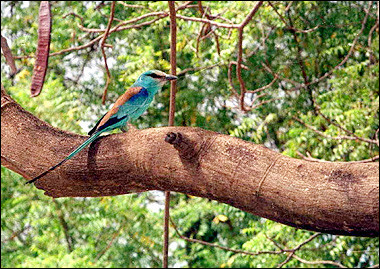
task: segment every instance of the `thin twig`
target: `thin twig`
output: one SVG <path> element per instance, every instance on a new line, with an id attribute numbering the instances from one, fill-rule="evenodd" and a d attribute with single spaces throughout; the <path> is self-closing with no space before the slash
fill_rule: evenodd
<path id="1" fill-rule="evenodd" d="M 231 89 L 233 93 L 238 100 L 239 96 L 239 95 L 234 85 L 233 86 L 232 75 L 232 67 L 233 63 L 231 61 L 228 65 L 228 71 L 227 76 L 228 74 L 228 79 Z"/>
<path id="2" fill-rule="evenodd" d="M 185 3 L 181 5 L 176 8 L 176 13 L 179 9 L 180 10 L 187 8 L 189 5 L 190 4 L 195 1 L 189 1 L 185 2 Z"/>
<path id="3" fill-rule="evenodd" d="M 315 264 L 313 265 L 320 264 L 327 264 L 336 266 L 340 268 L 349 268 L 339 263 L 331 261 L 325 260 L 313 261 L 309 261 L 301 258 L 294 254 L 293 253 L 293 258 L 294 258 L 303 263 L 308 264 Z"/>
<path id="4" fill-rule="evenodd" d="M 142 15 L 142 16 L 132 19 L 128 21 L 124 21 L 113 28 L 109 30 L 109 35 L 110 34 L 114 32 L 121 31 L 126 29 L 137 28 L 153 23 L 159 19 L 169 16 L 169 14 L 165 12 L 153 12 L 151 13 Z M 80 46 L 64 49 L 60 51 L 52 53 L 49 54 L 49 57 L 64 54 L 68 52 L 79 50 L 89 47 L 93 45 L 104 38 L 105 34 L 105 32 L 97 37 L 85 44 Z M 123 27 L 122 26 L 129 24 L 131 24 L 143 19 L 152 16 L 158 16 L 158 18 L 157 19 L 146 22 L 139 24 Z M 85 31 L 94 32 L 103 32 L 106 30 L 100 29 L 88 29 L 82 26 L 78 25 L 79 28 Z M 24 56 L 16 56 L 13 58 L 18 59 L 32 58 L 35 56 L 33 55 L 26 55 Z"/>
<path id="5" fill-rule="evenodd" d="M 268 84 L 264 86 L 254 90 L 247 90 L 246 93 L 257 93 L 264 90 L 269 88 L 277 81 L 278 77 L 275 73 L 274 78 L 269 84 Z"/>
<path id="6" fill-rule="evenodd" d="M 124 224 L 122 224 L 118 230 L 113 234 L 112 238 L 105 248 L 100 252 L 98 254 L 96 258 L 95 257 L 95 261 L 98 261 L 108 250 L 112 245 L 115 240 L 120 233 L 122 229 L 124 226 Z"/>
<path id="7" fill-rule="evenodd" d="M 170 18 L 170 47 L 171 55 L 170 53 L 171 74 L 176 76 L 176 44 L 177 32 L 176 15 L 176 11 L 174 1 L 168 1 Z M 170 192 L 165 190 L 165 203 L 164 226 L 164 237 L 163 260 L 163 268 L 168 268 L 168 258 L 169 236 L 169 229 L 170 207 Z M 171 81 L 170 94 L 169 117 L 168 124 L 170 126 L 174 126 L 175 108 L 176 86 L 176 80 Z"/>
<path id="8" fill-rule="evenodd" d="M 294 252 L 292 252 L 288 254 L 286 259 L 281 263 L 277 265 L 277 268 L 281 268 L 290 261 L 294 254 Z"/>
<path id="9" fill-rule="evenodd" d="M 295 255 L 295 252 L 299 250 L 299 249 L 305 245 L 310 242 L 317 237 L 321 235 L 321 233 L 319 232 L 314 234 L 304 241 L 297 246 L 292 249 L 289 249 L 285 250 L 277 243 L 278 244 L 274 244 L 279 248 L 285 252 L 289 252 L 289 254 L 285 260 L 276 267 L 280 268 L 290 261 Z"/>
<path id="10" fill-rule="evenodd" d="M 251 11 L 241 24 L 239 24 L 238 31 L 238 53 L 237 62 L 236 75 L 238 79 L 240 86 L 240 107 L 242 111 L 247 111 L 244 104 L 244 98 L 246 90 L 245 83 L 243 79 L 242 80 L 241 70 L 241 66 L 243 58 L 242 57 L 243 53 L 243 49 L 242 45 L 243 41 L 243 34 L 244 28 L 250 21 L 263 3 L 263 1 L 259 1 L 256 5 Z"/>
<path id="11" fill-rule="evenodd" d="M 372 5 L 372 1 L 370 1 L 369 4 L 367 11 L 366 9 L 366 14 L 362 22 L 362 26 L 359 32 L 353 41 L 349 51 L 343 60 L 331 70 L 320 77 L 312 81 L 307 84 L 300 85 L 304 88 L 310 85 L 318 83 L 323 80 L 327 78 L 333 74 L 333 72 L 346 63 L 351 56 L 355 48 L 357 42 L 360 36 L 363 32 L 365 28 L 365 25 L 367 21 L 370 11 L 370 9 Z M 291 90 L 295 90 L 299 88 L 297 87 L 293 89 Z"/>
<path id="12" fill-rule="evenodd" d="M 117 1 L 117 3 L 122 5 L 128 8 L 133 8 L 148 9 L 149 11 L 153 11 L 152 9 L 147 6 L 140 5 L 134 4 L 135 5 L 125 3 L 122 1 Z"/>
<path id="13" fill-rule="evenodd" d="M 376 145 L 376 141 L 363 138 L 361 139 L 356 138 L 358 137 L 350 136 L 340 136 L 334 137 L 327 135 L 323 132 L 318 130 L 314 127 L 306 123 L 297 117 L 293 116 L 292 118 L 294 119 L 303 125 L 307 128 L 320 135 L 326 138 L 336 140 L 348 140 L 361 141 L 369 143 L 375 143 Z M 369 141 L 366 141 L 367 140 Z"/>
<path id="14" fill-rule="evenodd" d="M 109 34 L 114 17 L 115 7 L 115 2 L 117 1 L 112 1 L 111 6 L 111 11 L 107 27 L 100 45 L 104 60 L 105 64 L 105 68 L 107 73 L 107 77 L 106 84 L 103 91 L 102 102 L 103 106 L 105 103 L 106 97 L 108 89 L 111 79 L 111 74 L 108 67 L 106 54 L 105 51 L 104 46 L 105 48 L 105 42 Z"/>
<path id="15" fill-rule="evenodd" d="M 79 18 L 81 21 L 83 27 L 84 21 L 83 17 L 73 12 L 69 12 L 71 13 L 68 13 L 62 16 L 62 17 L 64 20 L 67 16 L 72 15 L 75 17 Z"/>
<path id="16" fill-rule="evenodd" d="M 9 238 L 6 238 L 1 241 L 1 244 L 3 244 L 9 241 L 11 241 L 15 239 L 17 237 L 18 237 L 26 231 L 30 229 L 33 226 L 27 225 L 24 226 L 24 227 L 17 231 L 13 231 L 10 229 L 13 233 L 12 234 Z"/>
<path id="17" fill-rule="evenodd" d="M 176 17 L 183 20 L 190 21 L 206 23 L 208 23 L 215 26 L 223 28 L 231 29 L 232 28 L 239 28 L 240 26 L 240 24 L 229 24 L 216 22 L 212 20 L 205 19 L 199 18 L 190 17 L 177 14 Z"/>
<path id="18" fill-rule="evenodd" d="M 296 86 L 291 89 L 287 90 L 289 92 L 298 90 L 302 88 L 306 88 L 311 85 L 318 83 L 325 79 L 329 77 L 333 74 L 333 72 L 346 63 L 353 53 L 354 50 L 359 38 L 363 32 L 364 31 L 367 20 L 370 13 L 370 9 L 372 5 L 372 2 L 369 2 L 369 4 L 368 9 L 365 10 L 366 14 L 362 22 L 361 23 L 361 28 L 358 33 L 355 37 L 347 54 L 342 61 L 330 70 L 320 77 L 311 81 L 307 83 L 300 83 L 290 79 L 286 78 L 285 78 L 272 70 L 271 69 L 268 65 L 263 63 L 264 68 L 266 68 L 271 74 L 276 75 L 282 80 L 292 84 Z M 284 18 L 283 21 L 286 25 L 286 22 Z M 271 5 L 270 1 L 269 4 Z"/>
<path id="19" fill-rule="evenodd" d="M 188 68 L 184 69 L 177 74 L 178 76 L 182 76 L 189 72 L 200 71 L 201 71 L 214 68 L 214 67 L 218 67 L 222 65 L 223 64 L 217 63 L 219 64 L 214 64 L 209 66 L 201 67 Z"/>
<path id="20" fill-rule="evenodd" d="M 177 227 L 173 220 L 170 217 L 170 221 L 176 233 L 180 238 L 189 242 L 202 244 L 207 246 L 214 247 L 228 251 L 234 252 L 235 253 L 244 254 L 248 255 L 255 256 L 263 254 L 281 254 L 284 252 L 282 251 L 266 251 L 252 252 L 236 249 L 234 249 L 222 246 L 212 243 L 197 239 L 189 238 L 185 236 L 184 236 L 179 232 Z"/>
<path id="21" fill-rule="evenodd" d="M 288 25 L 288 24 L 284 18 L 273 5 L 269 0 L 268 3 L 273 9 L 278 16 L 279 16 L 280 20 L 284 23 L 288 30 L 291 30 L 295 32 L 304 33 L 309 33 L 314 31 L 321 27 L 323 25 L 318 25 L 310 29 L 302 30 L 303 29 L 298 29 L 294 27 L 292 26 L 294 25 Z M 286 8 L 285 11 L 287 13 L 290 7 L 290 3 Z"/>
<path id="22" fill-rule="evenodd" d="M 71 253 L 73 250 L 73 239 L 70 234 L 68 224 L 65 219 L 61 208 L 61 204 L 55 199 L 53 199 L 53 201 L 57 207 L 57 211 L 58 217 L 62 226 L 66 242 L 67 242 L 68 251 Z"/>
<path id="23" fill-rule="evenodd" d="M 378 141 L 371 139 L 363 138 L 356 135 L 352 132 L 345 128 L 341 125 L 336 122 L 336 121 L 331 119 L 321 112 L 320 106 L 317 103 L 313 97 L 313 103 L 318 114 L 322 116 L 326 121 L 335 126 L 341 130 L 354 137 L 358 140 L 369 143 L 378 144 Z"/>
<path id="24" fill-rule="evenodd" d="M 297 51 L 296 58 L 297 56 L 298 65 L 300 66 L 301 72 L 303 79 L 305 85 L 307 85 L 306 88 L 313 107 L 315 106 L 314 104 L 313 93 L 312 89 L 309 84 L 309 80 L 307 74 L 305 64 L 302 56 L 303 50 L 299 41 L 295 30 L 293 30 L 293 23 L 292 19 L 288 11 L 287 14 L 290 26 L 292 29 L 291 31 L 293 36 L 294 41 L 296 45 Z"/>
<path id="25" fill-rule="evenodd" d="M 286 253 L 291 253 L 293 254 L 305 245 L 310 242 L 321 234 L 322 233 L 316 233 L 304 241 L 294 248 L 290 249 L 285 249 L 280 246 L 274 240 L 267 238 L 275 244 L 280 250 L 278 251 L 263 251 L 253 252 L 236 249 L 234 249 L 227 247 L 222 246 L 212 243 L 197 239 L 187 237 L 181 234 L 178 229 L 177 226 L 171 218 L 170 217 L 170 221 L 178 237 L 186 241 L 193 243 L 198 243 L 204 245 L 221 249 L 235 253 L 240 254 L 248 255 L 252 256 L 256 256 L 265 254 L 269 254 L 278 255 Z"/>

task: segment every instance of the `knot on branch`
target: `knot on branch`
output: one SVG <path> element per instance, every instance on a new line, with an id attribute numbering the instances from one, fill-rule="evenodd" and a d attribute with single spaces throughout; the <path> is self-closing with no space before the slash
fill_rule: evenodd
<path id="1" fill-rule="evenodd" d="M 1 85 L 1 108 L 5 107 L 7 104 L 12 103 L 16 103 L 6 92 L 2 84 Z"/>
<path id="2" fill-rule="evenodd" d="M 198 143 L 190 141 L 187 137 L 180 133 L 168 132 L 165 138 L 165 142 L 166 142 L 173 145 L 175 149 L 177 149 L 181 158 L 188 161 L 192 161 L 196 160 L 199 154 L 199 150 L 196 150 L 196 144 Z"/>
<path id="3" fill-rule="evenodd" d="M 165 142 L 166 142 L 173 145 L 176 144 L 180 144 L 182 141 L 182 134 L 180 133 L 176 133 L 178 134 L 171 132 L 167 133 L 167 134 L 165 138 Z"/>

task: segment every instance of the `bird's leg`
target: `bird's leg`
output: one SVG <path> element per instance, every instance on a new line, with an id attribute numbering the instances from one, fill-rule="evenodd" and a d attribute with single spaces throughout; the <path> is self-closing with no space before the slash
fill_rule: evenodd
<path id="1" fill-rule="evenodd" d="M 129 129 L 133 130 L 137 130 L 137 127 L 132 124 L 128 122 L 127 125 Z"/>
<path id="2" fill-rule="evenodd" d="M 128 122 L 128 123 L 121 128 L 121 131 L 124 132 L 128 132 L 128 130 L 135 131 L 133 130 L 137 130 L 137 128 L 135 126 Z"/>

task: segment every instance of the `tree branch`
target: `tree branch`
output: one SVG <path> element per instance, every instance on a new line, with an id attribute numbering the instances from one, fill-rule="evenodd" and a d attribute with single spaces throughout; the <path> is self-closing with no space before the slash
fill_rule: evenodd
<path id="1" fill-rule="evenodd" d="M 102 99 L 102 103 L 103 105 L 105 104 L 108 88 L 109 85 L 111 80 L 111 75 L 108 66 L 107 61 L 107 57 L 105 51 L 105 42 L 109 34 L 112 23 L 114 19 L 115 5 L 115 1 L 112 1 L 111 6 L 110 16 L 109 19 L 108 24 L 100 45 L 102 53 L 104 59 L 105 67 L 107 75 L 106 84 L 103 91 Z"/>
<path id="2" fill-rule="evenodd" d="M 303 125 L 307 128 L 311 130 L 319 135 L 328 139 L 337 140 L 349 140 L 360 141 L 368 143 L 377 144 L 377 141 L 375 140 L 368 139 L 355 136 L 345 136 L 347 135 L 341 136 L 335 136 L 337 137 L 330 136 L 321 131 L 318 130 L 314 127 L 306 123 L 297 117 L 295 116 L 291 117 Z"/>
<path id="3" fill-rule="evenodd" d="M 376 237 L 379 233 L 379 163 L 331 163 L 313 162 L 287 157 L 267 148 L 232 137 L 199 128 L 181 127 L 164 127 L 130 131 L 126 133 L 109 135 L 101 137 L 60 168 L 38 181 L 36 187 L 44 190 L 46 195 L 54 197 L 90 197 L 118 195 L 152 190 L 175 191 L 219 201 L 256 215 L 298 228 L 334 234 Z M 23 109 L 2 90 L 1 99 L 1 164 L 29 179 L 66 157 L 75 147 L 83 142 L 87 137 L 60 130 L 42 121 Z M 265 171 L 270 166 L 274 159 L 278 159 L 266 176 Z M 170 136 L 167 144 L 164 139 L 167 133 L 174 133 L 176 137 Z M 264 177 L 259 196 L 255 194 L 260 182 Z"/>
<path id="4" fill-rule="evenodd" d="M 170 54 L 171 74 L 176 76 L 176 54 L 177 34 L 176 11 L 174 1 L 168 1 L 170 18 L 170 49 L 171 53 Z M 169 237 L 169 229 L 170 207 L 170 191 L 165 191 L 165 199 L 164 222 L 164 236 L 163 259 L 163 268 L 168 268 L 168 259 Z M 170 82 L 170 95 L 169 114 L 168 125 L 170 126 L 174 126 L 175 110 L 176 88 L 176 80 Z"/>
<path id="5" fill-rule="evenodd" d="M 282 247 L 274 240 L 267 236 L 265 237 L 269 240 L 278 248 L 281 250 L 277 251 L 263 251 L 253 252 L 221 246 L 217 244 L 193 238 L 186 237 L 180 233 L 176 225 L 172 219 L 170 219 L 173 227 L 178 237 L 182 239 L 191 243 L 196 243 L 212 247 L 218 248 L 223 250 L 232 252 L 238 254 L 253 256 L 264 255 L 264 254 L 277 255 L 289 253 L 287 257 L 283 262 L 278 265 L 278 268 L 280 268 L 291 260 L 292 257 L 304 263 L 309 264 L 327 264 L 334 265 L 341 268 L 348 268 L 341 264 L 331 261 L 326 260 L 316 261 L 309 261 L 302 259 L 295 255 L 295 252 L 310 242 L 322 233 L 316 233 L 311 236 L 297 246 L 291 249 L 286 249 Z"/>

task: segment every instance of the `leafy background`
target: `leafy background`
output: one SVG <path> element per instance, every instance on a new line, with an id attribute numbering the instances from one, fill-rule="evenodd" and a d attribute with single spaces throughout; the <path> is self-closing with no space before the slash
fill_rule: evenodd
<path id="1" fill-rule="evenodd" d="M 367 159 L 379 154 L 378 146 L 358 140 L 333 140 L 320 135 L 295 120 L 295 116 L 329 136 L 336 137 L 346 134 L 317 113 L 314 105 L 319 105 L 321 112 L 358 136 L 373 139 L 379 126 L 379 44 L 378 28 L 370 34 L 371 28 L 376 24 L 378 3 L 372 3 L 367 23 L 350 59 L 330 77 L 305 89 L 290 91 L 291 85 L 279 80 L 267 90 L 268 94 L 264 99 L 279 98 L 244 114 L 239 108 L 228 81 L 228 63 L 237 57 L 237 31 L 220 28 L 215 30 L 219 37 L 219 50 L 213 35 L 196 44 L 201 25 L 195 22 L 178 20 L 177 55 L 178 72 L 191 68 L 199 68 L 217 65 L 212 68 L 186 72 L 178 82 L 175 125 L 196 126 L 227 134 L 267 146 L 286 155 L 299 158 L 298 152 L 315 158 L 333 161 L 351 161 Z M 162 256 L 163 194 L 157 191 L 112 197 L 52 199 L 33 187 L 24 185 L 25 179 L 2 166 L 1 174 L 1 267 L 160 267 Z M 40 96 L 30 99 L 29 91 L 34 62 L 34 58 L 22 58 L 15 61 L 21 72 L 12 77 L 4 58 L 1 58 L 1 81 L 9 94 L 23 107 L 41 119 L 56 127 L 78 133 L 85 134 L 96 121 L 138 76 L 142 72 L 149 69 L 169 70 L 169 18 L 164 18 L 151 25 L 112 33 L 106 41 L 114 47 L 106 50 L 112 78 L 105 106 L 100 103 L 106 77 L 102 55 L 98 44 L 82 50 L 51 57 L 44 88 Z M 244 30 L 244 64 L 249 70 L 243 69 L 242 75 L 248 89 L 255 89 L 270 83 L 274 77 L 261 66 L 263 62 L 270 63 L 272 69 L 283 76 L 302 83 L 303 79 L 298 60 L 297 44 L 301 45 L 305 70 L 310 81 L 323 75 L 343 60 L 362 25 L 368 2 L 348 1 L 329 2 L 311 1 L 294 2 L 285 14 L 289 2 L 272 2 L 287 19 L 291 19 L 295 28 L 308 29 L 321 25 L 317 29 L 308 33 L 297 32 L 296 38 L 267 3 L 262 6 L 252 21 Z M 230 206 L 205 199 L 172 192 L 171 215 L 183 235 L 236 249 L 251 251 L 278 250 L 268 237 L 288 248 L 295 247 L 314 233 L 285 226 L 244 212 Z M 68 13 L 73 12 L 83 17 L 83 27 L 105 29 L 110 11 L 110 1 L 52 1 L 52 35 L 51 52 L 85 44 L 97 35 L 83 32 L 79 27 L 80 19 Z M 181 240 L 171 228 L 169 265 L 179 267 L 275 267 L 286 259 L 286 254 L 248 256 Z M 305 260 L 331 260 L 349 267 L 368 267 L 379 263 L 379 238 L 344 237 L 324 234 L 309 243 L 296 253 Z M 36 50 L 39 2 L 1 1 L 1 33 L 6 37 L 14 55 L 33 55 Z M 166 126 L 168 117 L 169 90 L 167 86 L 157 97 L 146 113 L 132 123 L 139 128 Z M 203 1 L 212 14 L 219 14 L 235 23 L 240 23 L 256 3 L 232 1 Z M 153 11 L 168 11 L 167 1 L 146 2 L 124 1 L 145 8 L 128 8 L 117 2 L 114 17 L 125 21 Z M 326 264 L 310 265 L 292 258 L 284 267 L 334 267 Z M 190 17 L 200 17 L 198 9 L 189 8 L 178 12 Z M 233 85 L 238 85 L 238 79 L 232 78 Z M 268 36 L 263 46 L 263 34 Z"/>

